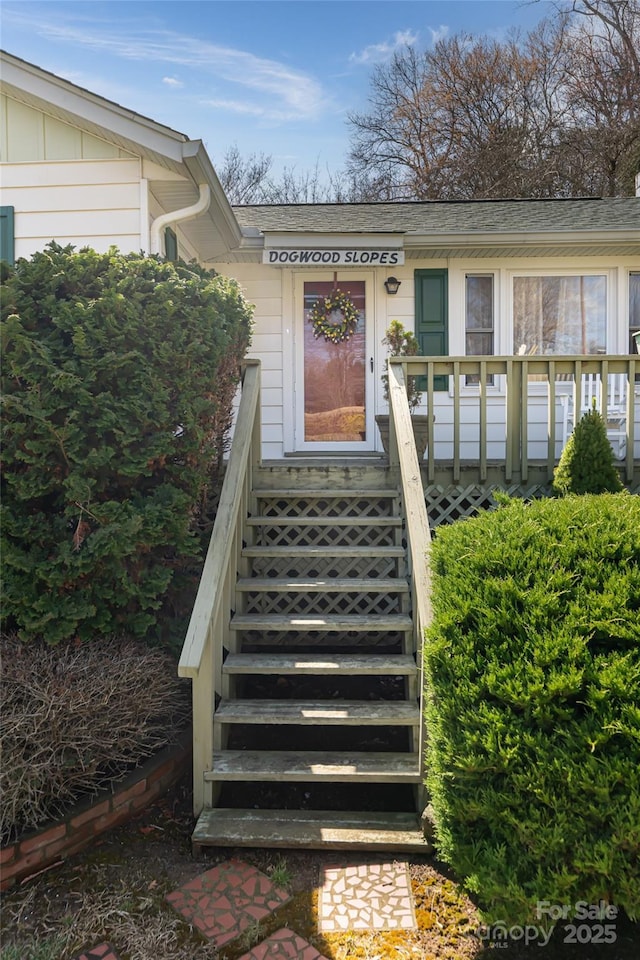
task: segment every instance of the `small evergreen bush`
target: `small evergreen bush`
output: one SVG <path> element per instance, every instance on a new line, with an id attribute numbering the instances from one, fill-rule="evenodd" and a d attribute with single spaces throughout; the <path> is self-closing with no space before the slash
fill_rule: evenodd
<path id="1" fill-rule="evenodd" d="M 614 462 L 613 451 L 608 439 L 604 420 L 594 406 L 579 420 L 567 442 L 554 473 L 553 489 L 558 495 L 615 492 L 624 489 Z"/>
<path id="2" fill-rule="evenodd" d="M 563 904 L 609 900 L 624 908 L 633 919 L 640 911 L 640 497 L 606 494 L 522 503 L 516 500 L 500 510 L 441 528 L 433 547 L 434 623 L 426 638 L 425 657 L 428 784 L 436 817 L 439 854 L 462 876 L 493 920 L 517 925 L 534 919 L 537 900 Z"/>
<path id="3" fill-rule="evenodd" d="M 138 255 L 104 254 L 51 244 L 46 250 L 18 263 L 2 288 L 4 443 L 2 465 L 4 596 L 3 617 L 25 639 L 41 636 L 53 644 L 65 638 L 112 634 L 144 635 L 155 623 L 156 613 L 172 582 L 199 557 L 201 548 L 194 527 L 228 430 L 240 364 L 250 337 L 250 309 L 234 282 L 191 265 L 170 263 Z"/>

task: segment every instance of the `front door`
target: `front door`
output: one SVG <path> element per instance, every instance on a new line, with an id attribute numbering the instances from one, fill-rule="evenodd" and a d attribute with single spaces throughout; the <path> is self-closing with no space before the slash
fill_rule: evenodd
<path id="1" fill-rule="evenodd" d="M 367 281 L 361 278 L 336 278 L 332 279 L 303 280 L 298 287 L 300 296 L 296 298 L 302 326 L 298 336 L 296 390 L 296 449 L 302 451 L 333 452 L 346 454 L 373 450 L 375 437 L 371 408 L 373 359 L 367 322 Z M 340 326 L 343 317 L 339 309 L 326 317 L 326 336 L 311 323 L 314 306 L 334 297 L 338 292 L 346 296 L 357 312 L 357 324 L 346 340 L 331 337 L 333 323 Z"/>

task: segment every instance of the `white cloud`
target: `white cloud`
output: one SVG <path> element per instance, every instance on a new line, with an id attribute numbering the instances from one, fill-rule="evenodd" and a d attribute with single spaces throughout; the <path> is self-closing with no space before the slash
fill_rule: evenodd
<path id="1" fill-rule="evenodd" d="M 428 27 L 431 36 L 431 40 L 433 47 L 441 40 L 445 39 L 448 35 L 450 31 L 448 25 L 441 25 L 437 28 Z"/>
<path id="2" fill-rule="evenodd" d="M 241 88 L 248 97 L 244 112 L 255 112 L 276 121 L 314 119 L 330 106 L 321 84 L 308 74 L 277 61 L 257 56 L 247 51 L 220 45 L 175 32 L 127 23 L 122 34 L 115 33 L 110 24 L 100 22 L 56 21 L 39 16 L 37 20 L 13 12 L 12 19 L 26 25 L 43 37 L 72 43 L 128 60 L 152 62 L 196 71 L 214 79 L 218 90 L 226 83 Z M 173 78 L 167 75 L 163 82 L 172 85 Z"/>
<path id="3" fill-rule="evenodd" d="M 176 78 L 174 77 L 166 76 L 162 78 L 162 83 L 172 88 L 180 88 L 184 86 L 184 83 Z"/>
<path id="4" fill-rule="evenodd" d="M 392 40 L 370 45 L 365 48 L 359 53 L 352 53 L 349 58 L 350 61 L 359 64 L 378 63 L 388 61 L 399 47 L 414 45 L 418 39 L 418 34 L 414 33 L 410 30 L 396 32 Z"/>

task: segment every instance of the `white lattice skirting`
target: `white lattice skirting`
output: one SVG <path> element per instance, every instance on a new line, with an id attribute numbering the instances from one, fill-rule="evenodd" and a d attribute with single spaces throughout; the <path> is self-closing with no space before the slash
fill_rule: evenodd
<path id="1" fill-rule="evenodd" d="M 495 485 L 489 487 L 475 484 L 464 487 L 452 485 L 446 487 L 434 484 L 425 487 L 425 495 L 430 525 L 432 529 L 444 523 L 450 523 L 462 518 L 472 516 L 481 510 L 494 509 L 497 505 L 493 495 L 496 490 L 524 500 L 530 500 L 549 496 L 551 487 L 538 484 L 526 487 L 517 484 L 507 487 Z"/>

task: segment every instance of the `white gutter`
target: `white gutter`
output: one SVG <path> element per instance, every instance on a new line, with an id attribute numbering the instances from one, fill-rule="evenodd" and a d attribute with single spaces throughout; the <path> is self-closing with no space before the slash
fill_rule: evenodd
<path id="1" fill-rule="evenodd" d="M 564 231 L 554 230 L 530 232 L 515 231 L 511 232 L 445 233 L 418 234 L 414 232 L 405 234 L 404 242 L 405 250 L 412 247 L 424 248 L 431 247 L 471 247 L 503 245 L 534 246 L 566 244 L 575 246 L 599 243 L 638 243 L 640 239 L 640 229 L 578 230 L 572 229 Z"/>
<path id="2" fill-rule="evenodd" d="M 188 207 L 161 215 L 154 220 L 150 229 L 150 253 L 165 256 L 164 228 L 172 224 L 193 219 L 202 213 L 208 210 L 211 200 L 211 190 L 209 184 L 203 183 L 199 185 L 200 196 L 196 203 Z"/>
<path id="3" fill-rule="evenodd" d="M 203 141 L 189 141 L 183 145 L 183 162 L 190 174 L 194 183 L 209 183 L 212 193 L 212 204 L 215 210 L 210 215 L 220 235 L 228 250 L 233 250 L 239 245 L 242 235 L 238 222 L 202 142 Z"/>

